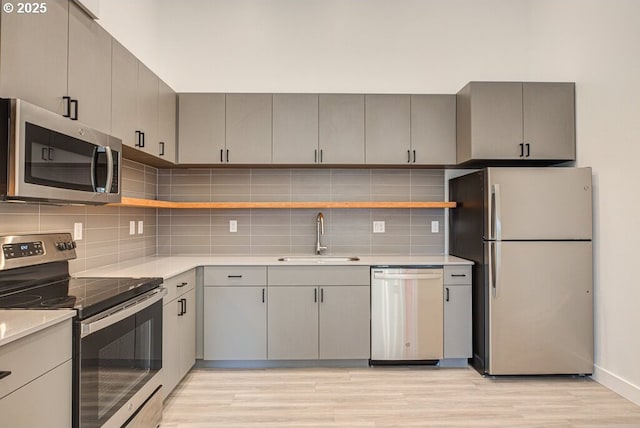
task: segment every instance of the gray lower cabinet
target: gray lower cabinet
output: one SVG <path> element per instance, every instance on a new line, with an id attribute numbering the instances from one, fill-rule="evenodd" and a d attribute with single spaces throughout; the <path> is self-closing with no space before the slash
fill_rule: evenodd
<path id="1" fill-rule="evenodd" d="M 272 160 L 272 94 L 226 94 L 226 143 L 225 162 L 231 164 L 270 164 Z"/>
<path id="2" fill-rule="evenodd" d="M 71 319 L 70 319 L 0 347 L 0 367 L 12 373 L 0 381 L 0 411 L 2 426 L 17 428 L 47 427 L 56 428 L 69 428 L 72 422 L 72 362 L 71 358 L 72 348 L 72 330 Z"/>
<path id="3" fill-rule="evenodd" d="M 164 285 L 168 292 L 163 301 L 163 344 L 162 391 L 163 399 L 165 399 L 195 364 L 196 342 L 196 314 L 195 291 L 195 270 L 191 270 L 164 281 Z"/>
<path id="4" fill-rule="evenodd" d="M 365 96 L 361 94 L 320 94 L 319 99 L 319 164 L 351 164 L 356 165 L 365 163 Z"/>
<path id="5" fill-rule="evenodd" d="M 319 163 L 318 130 L 318 106 L 319 98 L 317 94 L 273 94 L 273 164 L 298 164 L 303 165 Z"/>
<path id="6" fill-rule="evenodd" d="M 267 319 L 266 286 L 205 286 L 204 291 L 204 360 L 263 360 L 267 358 Z"/>
<path id="7" fill-rule="evenodd" d="M 224 163 L 225 139 L 225 94 L 199 93 L 183 93 L 178 95 L 178 164 L 219 164 Z"/>
<path id="8" fill-rule="evenodd" d="M 97 22 L 89 18 L 83 10 L 70 0 L 69 7 L 68 85 L 67 95 L 76 102 L 72 105 L 71 115 L 79 121 L 107 134 L 111 132 L 111 90 L 112 78 L 111 73 L 112 51 L 112 37 Z"/>
<path id="9" fill-rule="evenodd" d="M 472 358 L 472 303 L 471 266 L 444 266 L 444 358 Z"/>
<path id="10" fill-rule="evenodd" d="M 457 93 L 457 163 L 488 160 L 509 161 L 521 160 L 552 161 L 575 160 L 575 83 L 475 82 L 471 82 Z"/>
<path id="11" fill-rule="evenodd" d="M 0 13 L 0 92 L 3 97 L 20 98 L 54 112 L 61 114 L 65 113 L 63 97 L 67 92 L 67 69 L 69 6 L 68 0 L 55 0 L 46 2 L 46 13 L 34 14 Z"/>

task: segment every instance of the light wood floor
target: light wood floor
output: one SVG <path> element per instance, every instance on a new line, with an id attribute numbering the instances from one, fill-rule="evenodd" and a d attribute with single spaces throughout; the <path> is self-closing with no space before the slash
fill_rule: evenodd
<path id="1" fill-rule="evenodd" d="M 588 378 L 546 377 L 522 378 L 483 378 L 471 369 L 399 368 L 370 368 L 344 369 L 327 368 L 243 370 L 200 369 L 192 371 L 166 401 L 162 428 L 257 427 L 418 427 L 558 427 L 621 428 L 640 427 L 640 408 Z"/>

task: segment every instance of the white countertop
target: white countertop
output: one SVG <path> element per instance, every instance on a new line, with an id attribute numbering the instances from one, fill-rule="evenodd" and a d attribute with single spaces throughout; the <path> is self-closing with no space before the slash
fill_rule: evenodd
<path id="1" fill-rule="evenodd" d="M 10 343 L 14 341 L 71 318 L 77 314 L 75 310 L 60 309 L 50 310 L 6 309 L 8 310 L 0 310 L 0 346 Z"/>
<path id="2" fill-rule="evenodd" d="M 140 258 L 129 261 L 74 273 L 75 277 L 160 277 L 167 279 L 196 267 L 203 266 L 285 266 L 299 265 L 324 266 L 328 265 L 343 266 L 408 265 L 416 266 L 427 265 L 470 265 L 474 263 L 454 256 L 444 255 L 442 256 L 362 256 L 359 261 L 319 263 L 295 261 L 285 262 L 278 261 L 278 257 L 274 256 L 153 256 Z"/>

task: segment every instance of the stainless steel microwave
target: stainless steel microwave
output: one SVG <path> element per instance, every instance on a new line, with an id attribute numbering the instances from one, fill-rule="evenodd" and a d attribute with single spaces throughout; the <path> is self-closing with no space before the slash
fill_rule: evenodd
<path id="1" fill-rule="evenodd" d="M 11 201 L 40 201 L 56 203 L 102 204 L 120 202 L 120 179 L 122 144 L 120 139 L 105 134 L 74 121 L 19 99 L 0 99 L 0 199 Z"/>

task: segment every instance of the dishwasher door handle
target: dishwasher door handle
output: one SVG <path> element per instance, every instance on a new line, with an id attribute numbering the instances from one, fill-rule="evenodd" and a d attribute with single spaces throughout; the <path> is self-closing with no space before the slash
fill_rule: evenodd
<path id="1" fill-rule="evenodd" d="M 374 279 L 402 280 L 423 279 L 443 279 L 443 273 L 427 273 L 413 274 L 415 273 L 407 274 L 403 274 L 381 273 L 374 273 Z"/>

